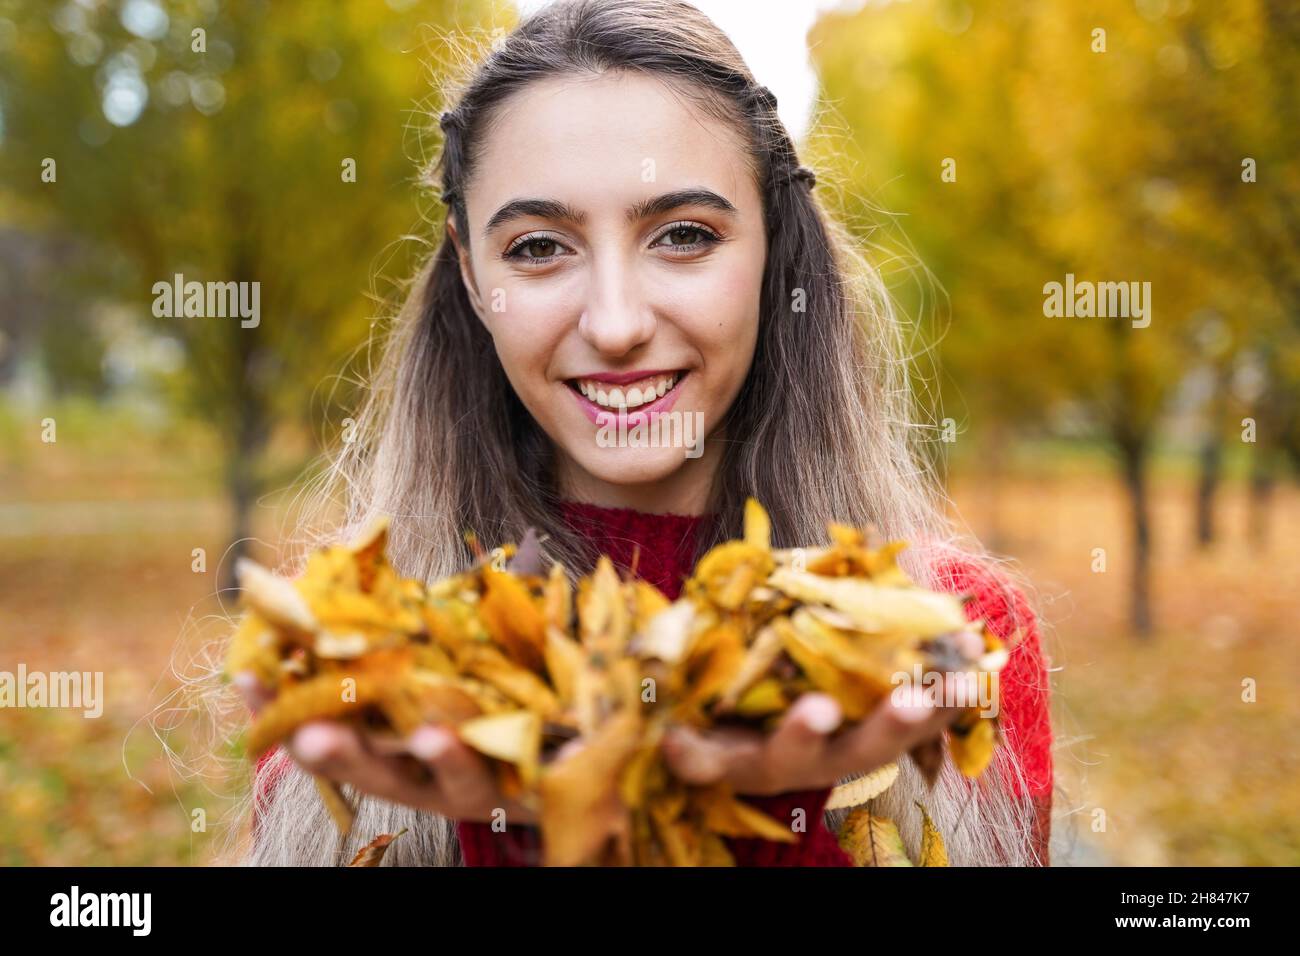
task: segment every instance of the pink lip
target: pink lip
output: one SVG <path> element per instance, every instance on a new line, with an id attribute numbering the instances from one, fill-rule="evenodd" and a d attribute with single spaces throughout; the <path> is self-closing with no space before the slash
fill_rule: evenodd
<path id="1" fill-rule="evenodd" d="M 577 401 L 581 409 L 592 422 L 599 426 L 609 425 L 619 427 L 620 419 L 625 418 L 623 427 L 631 428 L 641 424 L 649 424 L 655 416 L 666 413 L 673 407 L 681 390 L 682 384 L 688 373 L 682 373 L 673 388 L 663 396 L 650 403 L 641 405 L 631 410 L 623 409 L 616 411 L 597 405 L 573 388 L 565 386 Z M 611 382 L 613 384 L 621 384 L 627 381 L 637 381 L 636 377 L 616 381 L 612 378 L 605 378 L 594 376 L 581 376 L 594 380 Z M 662 373 L 636 373 L 640 378 Z"/>
<path id="2" fill-rule="evenodd" d="M 584 379 L 594 381 L 603 382 L 615 385 L 621 385 L 647 378 L 668 376 L 682 370 L 678 369 L 663 370 L 633 371 L 623 373 L 601 372 L 584 375 L 573 376 L 571 380 L 580 380 Z"/>

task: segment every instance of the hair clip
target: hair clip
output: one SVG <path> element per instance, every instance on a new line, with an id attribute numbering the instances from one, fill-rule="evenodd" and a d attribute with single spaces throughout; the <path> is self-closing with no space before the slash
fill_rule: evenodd
<path id="1" fill-rule="evenodd" d="M 776 112 L 778 103 L 777 98 L 768 87 L 764 85 L 760 85 L 752 92 L 752 98 L 759 101 L 768 109 L 773 112 Z"/>
<path id="2" fill-rule="evenodd" d="M 816 182 L 816 173 L 810 168 L 800 164 L 791 175 L 791 178 L 803 181 L 809 189 L 815 188 Z"/>
<path id="3" fill-rule="evenodd" d="M 802 181 L 810 190 L 816 186 L 816 173 L 810 168 L 803 165 L 792 167 L 787 166 L 779 168 L 775 176 L 775 185 L 782 186 L 794 180 Z"/>

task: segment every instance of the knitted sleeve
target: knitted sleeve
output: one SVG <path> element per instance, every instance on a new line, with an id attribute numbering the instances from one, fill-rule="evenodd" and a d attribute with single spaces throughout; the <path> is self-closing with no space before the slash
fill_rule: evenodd
<path id="1" fill-rule="evenodd" d="M 1012 792 L 1031 803 L 1034 820 L 1033 848 L 1040 863 L 1048 866 L 1053 782 L 1049 679 L 1037 619 L 1023 593 L 990 567 L 966 558 L 950 559 L 937 566 L 939 588 L 971 596 L 964 609 L 969 620 L 985 619 L 992 634 L 1012 643 L 1008 664 L 1000 675 L 1001 725 L 1008 746 L 1015 752 L 1024 771 L 1025 784 L 1016 779 Z M 822 823 L 822 813 L 830 790 L 812 790 L 767 797 L 748 797 L 744 799 L 780 821 L 792 820 L 796 808 L 807 810 L 808 831 L 795 845 L 750 839 L 727 840 L 740 865 L 767 866 L 850 866 L 852 861 L 838 848 L 835 838 Z"/>
<path id="2" fill-rule="evenodd" d="M 973 596 L 964 608 L 969 620 L 985 619 L 991 633 L 1011 643 L 1010 659 L 999 676 L 1000 708 L 999 722 L 1006 744 L 1016 755 L 1024 771 L 1025 783 L 1016 780 L 1012 788 L 1015 795 L 1031 802 L 1034 816 L 1033 846 L 1040 863 L 1048 866 L 1053 785 L 1052 732 L 1050 717 L 1050 684 L 1047 659 L 1043 651 L 1037 618 L 1022 592 L 992 568 L 969 559 L 947 560 L 936 567 L 942 588 Z"/>

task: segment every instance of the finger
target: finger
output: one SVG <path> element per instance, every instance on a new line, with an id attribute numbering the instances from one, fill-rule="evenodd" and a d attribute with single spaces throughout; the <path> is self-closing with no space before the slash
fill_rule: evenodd
<path id="1" fill-rule="evenodd" d="M 366 748 L 372 753 L 382 756 L 401 756 L 410 754 L 408 742 L 405 738 L 391 733 L 371 733 L 366 736 L 365 741 Z"/>
<path id="2" fill-rule="evenodd" d="M 381 758 L 369 753 L 355 728 L 333 721 L 310 721 L 297 729 L 289 742 L 289 753 L 307 770 L 340 783 L 348 783 L 372 794 L 383 786 L 385 774 L 376 772 L 376 763 L 382 763 Z"/>
<path id="3" fill-rule="evenodd" d="M 923 688 L 912 688 L 908 693 L 900 693 L 897 701 L 893 696 L 880 708 L 893 724 L 900 737 L 914 745 L 935 736 L 961 716 L 966 708 L 946 705 L 942 702 L 956 699 L 956 677 L 952 674 L 945 674 L 943 686 L 936 701 Z"/>
<path id="4" fill-rule="evenodd" d="M 662 751 L 669 769 L 684 782 L 699 785 L 707 785 L 729 777 L 734 767 L 760 764 L 762 760 L 763 737 L 756 734 L 744 735 L 726 734 L 722 732 L 703 733 L 691 727 L 679 726 L 673 728 L 665 734 Z"/>
<path id="5" fill-rule="evenodd" d="M 434 725 L 426 725 L 413 732 L 408 741 L 409 752 L 434 770 L 437 785 L 453 809 L 470 808 L 480 812 L 485 808 L 501 807 L 505 801 L 500 797 L 493 777 L 485 760 L 467 746 L 449 729 Z"/>
<path id="6" fill-rule="evenodd" d="M 936 736 L 953 720 L 959 709 L 934 706 L 919 688 L 914 688 L 915 693 L 908 692 L 886 698 L 865 720 L 829 743 L 827 750 L 828 761 L 836 770 L 837 777 L 868 772 L 897 759 L 917 744 Z"/>
<path id="7" fill-rule="evenodd" d="M 309 722 L 298 728 L 288 741 L 287 748 L 294 759 L 310 772 L 330 776 L 352 764 L 360 755 L 361 750 L 359 742 L 349 728 L 339 723 L 319 720 Z"/>
<path id="8" fill-rule="evenodd" d="M 250 711 L 254 715 L 272 699 L 274 695 L 272 690 L 264 685 L 256 675 L 249 671 L 242 671 L 233 677 L 232 683 L 241 695 Z"/>
<path id="9" fill-rule="evenodd" d="M 559 747 L 554 756 L 554 761 L 558 763 L 569 757 L 577 754 L 587 744 L 579 737 L 567 741 Z"/>
<path id="10" fill-rule="evenodd" d="M 427 807 L 436 797 L 414 783 L 397 759 L 379 756 L 368 751 L 356 729 L 341 723 L 328 721 L 312 721 L 300 728 L 293 736 L 289 745 L 291 755 L 308 771 L 340 783 L 347 783 L 361 791 L 389 800 Z"/>
<path id="11" fill-rule="evenodd" d="M 769 739 L 764 751 L 764 759 L 758 765 L 750 764 L 733 783 L 749 792 L 762 783 L 759 776 L 766 776 L 788 789 L 790 780 L 813 780 L 820 775 L 816 772 L 824 767 L 829 736 L 839 728 L 843 715 L 839 705 L 831 696 L 821 693 L 808 693 L 800 697 L 784 716 Z M 834 777 L 828 776 L 827 781 L 834 783 Z"/>

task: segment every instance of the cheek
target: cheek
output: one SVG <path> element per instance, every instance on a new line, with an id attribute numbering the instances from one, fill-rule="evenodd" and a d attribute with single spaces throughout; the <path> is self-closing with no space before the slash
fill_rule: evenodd
<path id="1" fill-rule="evenodd" d="M 560 293 L 551 289 L 520 287 L 516 285 L 500 286 L 495 298 L 497 311 L 492 311 L 494 298 L 490 292 L 483 301 L 488 310 L 485 321 L 504 369 L 518 391 L 525 393 L 547 384 L 546 377 L 552 359 L 565 333 L 565 317 L 569 314 Z"/>
<path id="2" fill-rule="evenodd" d="M 761 296 L 761 270 L 748 265 L 716 273 L 698 300 L 699 304 L 689 311 L 689 334 L 705 361 L 706 370 L 710 371 L 714 386 L 720 388 L 730 388 L 724 380 L 744 376 L 748 369 L 757 339 Z"/>

